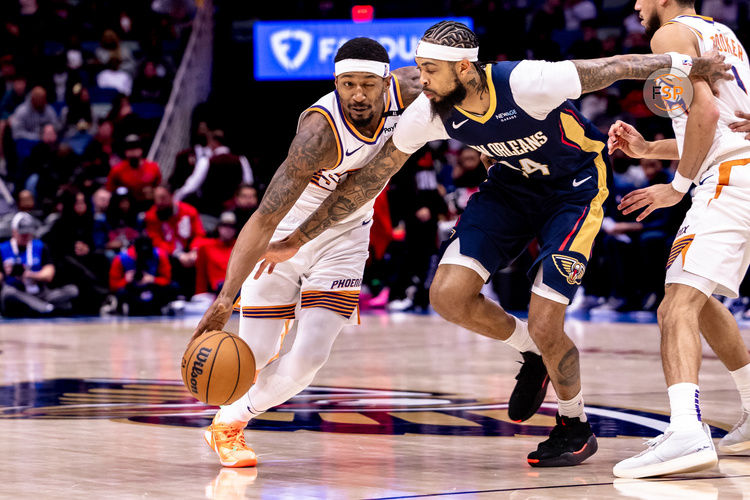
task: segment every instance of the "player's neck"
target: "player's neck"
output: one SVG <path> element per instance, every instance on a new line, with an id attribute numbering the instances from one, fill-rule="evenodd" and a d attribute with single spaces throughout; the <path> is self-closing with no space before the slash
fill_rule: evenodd
<path id="1" fill-rule="evenodd" d="M 459 107 L 465 111 L 481 116 L 487 112 L 490 106 L 490 98 L 489 93 L 486 88 L 484 89 L 475 90 L 469 87 L 467 90 L 467 95 L 464 100 L 460 103 Z"/>
<path id="2" fill-rule="evenodd" d="M 662 24 L 682 15 L 696 15 L 696 10 L 692 7 L 685 7 L 678 4 L 672 4 L 665 9 L 663 16 L 661 16 L 663 20 Z"/>

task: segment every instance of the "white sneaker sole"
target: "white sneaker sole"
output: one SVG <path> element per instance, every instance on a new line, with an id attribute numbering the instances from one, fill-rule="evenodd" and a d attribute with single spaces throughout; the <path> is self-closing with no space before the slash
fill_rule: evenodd
<path id="1" fill-rule="evenodd" d="M 736 454 L 741 453 L 746 451 L 750 451 L 750 440 L 731 445 L 723 445 L 719 441 L 718 448 L 719 452 L 726 454 Z"/>
<path id="2" fill-rule="evenodd" d="M 714 449 L 707 449 L 701 451 L 680 457 L 661 463 L 632 468 L 620 468 L 616 465 L 613 469 L 613 474 L 617 477 L 632 479 L 692 472 L 696 472 L 714 467 L 718 462 L 718 457 Z"/>

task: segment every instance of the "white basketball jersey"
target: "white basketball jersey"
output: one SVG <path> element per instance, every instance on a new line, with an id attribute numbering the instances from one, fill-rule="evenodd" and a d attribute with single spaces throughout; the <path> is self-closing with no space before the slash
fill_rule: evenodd
<path id="1" fill-rule="evenodd" d="M 712 50 L 716 50 L 725 57 L 725 62 L 732 65 L 731 72 L 736 80 L 730 81 L 724 80 L 718 83 L 719 96 L 715 101 L 720 114 L 713 143 L 699 172 L 695 179 L 696 182 L 709 166 L 727 155 L 750 147 L 750 142 L 744 139 L 745 133 L 732 132 L 728 125 L 739 120 L 734 111 L 750 112 L 750 69 L 747 52 L 730 28 L 708 17 L 693 15 L 682 15 L 673 19 L 668 23 L 679 23 L 688 27 L 698 39 L 701 55 Z M 683 149 L 688 112 L 671 118 L 681 157 Z"/>
<path id="2" fill-rule="evenodd" d="M 346 117 L 339 99 L 338 93 L 334 91 L 324 96 L 300 115 L 298 126 L 304 116 L 311 112 L 318 112 L 325 116 L 332 128 L 337 142 L 338 158 L 335 164 L 320 170 L 314 175 L 309 184 L 291 210 L 288 216 L 298 219 L 304 219 L 316 210 L 323 201 L 330 195 L 349 173 L 366 166 L 381 149 L 393 132 L 403 107 L 397 78 L 392 75 L 391 82 L 385 101 L 385 113 L 372 137 L 367 137 L 360 133 Z M 349 222 L 356 219 L 365 220 L 373 215 L 374 198 L 340 223 Z"/>

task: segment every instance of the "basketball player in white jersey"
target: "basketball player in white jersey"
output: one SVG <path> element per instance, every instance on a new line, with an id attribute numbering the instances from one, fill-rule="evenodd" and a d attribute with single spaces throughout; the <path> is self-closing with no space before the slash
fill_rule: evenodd
<path id="1" fill-rule="evenodd" d="M 257 457 L 244 441 L 243 430 L 250 419 L 297 394 L 311 383 L 315 374 L 327 360 L 334 341 L 344 325 L 357 321 L 357 306 L 363 269 L 367 258 L 373 203 L 361 208 L 291 260 L 277 266 L 274 273 L 255 280 L 248 276 L 270 241 L 282 238 L 298 226 L 332 192 L 347 173 L 365 166 L 392 134 L 401 111 L 418 96 L 421 89 L 416 68 L 403 68 L 390 73 L 388 53 L 380 44 L 370 38 L 355 38 L 342 45 L 335 58 L 335 89 L 303 112 L 286 159 L 276 172 L 257 210 L 243 228 L 233 250 L 222 290 L 195 330 L 193 338 L 207 331 L 222 329 L 230 317 L 237 292 L 241 289 L 239 334 L 252 349 L 259 372 L 256 383 L 247 394 L 231 405 L 222 407 L 205 433 L 206 442 L 218 453 L 221 464 L 228 467 L 256 466 Z M 296 319 L 295 326 L 284 341 L 282 333 L 290 319 Z"/>
<path id="2" fill-rule="evenodd" d="M 664 434 L 648 442 L 646 450 L 615 465 L 613 472 L 617 477 L 638 478 L 702 470 L 714 466 L 718 460 L 708 426 L 701 421 L 699 401 L 698 375 L 701 359 L 700 332 L 730 371 L 740 392 L 743 413 L 738 425 L 718 443 L 721 453 L 735 453 L 750 450 L 750 358 L 733 316 L 712 294 L 735 297 L 750 262 L 750 146 L 737 119 L 750 111 L 750 69 L 747 52 L 730 28 L 709 18 L 696 15 L 692 0 L 638 0 L 635 6 L 651 39 L 652 50 L 656 53 L 675 51 L 694 56 L 716 49 L 731 64 L 734 81 L 717 82 L 718 98 L 714 96 L 705 81 L 691 78 L 695 96 L 687 112 L 670 113 L 676 138 L 648 143 L 631 125 L 617 122 L 610 128 L 609 151 L 620 148 L 629 156 L 680 160 L 673 182 L 637 190 L 624 197 L 619 208 L 626 214 L 645 207 L 637 220 L 641 220 L 655 209 L 676 204 L 695 182 L 692 205 L 675 239 L 667 265 L 665 297 L 658 311 L 662 359 L 671 409 L 671 421 Z"/>

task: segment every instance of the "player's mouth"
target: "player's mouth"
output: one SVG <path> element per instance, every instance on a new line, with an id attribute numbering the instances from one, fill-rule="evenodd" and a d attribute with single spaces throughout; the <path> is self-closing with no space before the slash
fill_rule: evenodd
<path id="1" fill-rule="evenodd" d="M 423 90 L 424 95 L 429 99 L 433 99 L 435 96 L 435 94 L 433 92 L 425 90 Z"/>
<path id="2" fill-rule="evenodd" d="M 371 107 L 369 106 L 353 106 L 352 105 L 351 110 L 358 113 L 365 113 L 371 109 Z"/>

